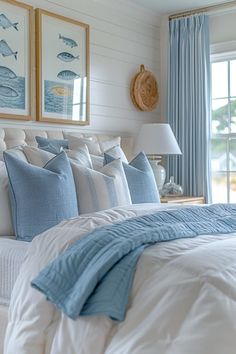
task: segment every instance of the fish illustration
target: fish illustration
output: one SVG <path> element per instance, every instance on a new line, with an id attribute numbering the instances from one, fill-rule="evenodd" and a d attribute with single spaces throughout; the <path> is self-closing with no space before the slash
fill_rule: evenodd
<path id="1" fill-rule="evenodd" d="M 2 66 L 0 66 L 0 77 L 2 77 L 10 79 L 15 79 L 17 76 L 12 70 L 6 67 Z"/>
<path id="2" fill-rule="evenodd" d="M 70 96 L 72 92 L 72 90 L 67 87 L 59 86 L 53 86 L 51 90 L 54 95 L 64 97 Z"/>
<path id="3" fill-rule="evenodd" d="M 3 57 L 14 55 L 15 59 L 17 60 L 17 56 L 18 52 L 13 52 L 11 48 L 9 46 L 5 40 L 1 40 L 0 43 L 0 55 L 1 53 Z"/>
<path id="4" fill-rule="evenodd" d="M 79 59 L 80 57 L 80 55 L 74 56 L 73 54 L 66 52 L 62 52 L 58 54 L 57 57 L 59 59 L 65 62 L 70 62 L 76 59 Z"/>
<path id="5" fill-rule="evenodd" d="M 8 28 L 13 27 L 18 31 L 17 25 L 18 27 L 18 22 L 14 23 L 13 23 L 2 13 L 0 16 L 0 25 L 3 29 L 7 29 Z"/>
<path id="6" fill-rule="evenodd" d="M 68 70 L 64 70 L 60 72 L 57 75 L 57 76 L 59 79 L 68 80 L 72 80 L 80 77 L 81 76 L 72 71 Z"/>
<path id="7" fill-rule="evenodd" d="M 75 47 L 79 46 L 78 45 L 76 41 L 70 38 L 62 36 L 63 35 L 59 34 L 59 39 L 63 39 L 61 40 L 68 46 L 72 48 Z"/>
<path id="8" fill-rule="evenodd" d="M 13 97 L 18 97 L 19 95 L 15 90 L 10 87 L 6 86 L 0 85 L 0 95 L 6 97 L 15 98 Z"/>

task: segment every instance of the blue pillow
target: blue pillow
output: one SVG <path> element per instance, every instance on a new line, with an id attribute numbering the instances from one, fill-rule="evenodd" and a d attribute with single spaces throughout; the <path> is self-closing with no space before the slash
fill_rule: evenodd
<path id="1" fill-rule="evenodd" d="M 4 151 L 4 158 L 8 174 L 9 180 L 10 199 L 11 203 L 13 224 L 17 239 L 27 241 L 31 241 L 33 237 L 54 226 L 63 220 L 78 216 L 78 210 L 75 186 L 71 167 L 65 152 L 63 151 L 51 160 L 42 168 L 32 165 L 20 160 L 8 153 Z"/>
<path id="2" fill-rule="evenodd" d="M 54 154 L 58 154 L 60 153 L 62 149 L 68 149 L 68 140 L 66 139 L 50 139 L 38 136 L 35 137 L 35 138 L 38 144 L 38 148 L 50 152 Z"/>
<path id="3" fill-rule="evenodd" d="M 145 153 L 141 152 L 128 164 L 123 161 L 123 166 L 128 184 L 131 196 L 132 204 L 147 203 L 160 203 L 160 198 L 158 189 L 156 183 L 152 168 Z M 108 154 L 104 153 L 104 161 L 106 165 L 115 159 Z"/>

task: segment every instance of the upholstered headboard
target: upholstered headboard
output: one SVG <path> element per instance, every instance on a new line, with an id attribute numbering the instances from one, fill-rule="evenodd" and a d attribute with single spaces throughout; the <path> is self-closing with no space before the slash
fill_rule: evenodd
<path id="1" fill-rule="evenodd" d="M 30 129 L 8 128 L 0 128 L 0 153 L 5 150 L 13 147 L 25 144 L 32 146 L 37 146 L 36 139 L 35 141 L 35 136 L 39 136 L 57 139 L 64 139 L 64 132 L 70 132 L 69 130 L 48 130 Z M 121 137 L 121 145 L 128 159 L 132 158 L 133 142 L 133 137 Z M 79 131 L 72 130 L 74 131 L 70 133 L 72 133 L 77 135 L 95 137 L 99 140 L 106 140 L 115 136 L 116 135 L 106 135 L 98 134 L 82 133 Z"/>

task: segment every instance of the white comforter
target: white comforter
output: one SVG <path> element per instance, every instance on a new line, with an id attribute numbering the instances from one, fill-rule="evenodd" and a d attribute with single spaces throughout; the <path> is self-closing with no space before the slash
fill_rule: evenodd
<path id="1" fill-rule="evenodd" d="M 76 321 L 71 320 L 57 310 L 51 303 L 47 302 L 42 294 L 30 287 L 30 280 L 35 277 L 42 268 L 73 242 L 96 227 L 137 215 L 141 215 L 147 211 L 132 207 L 124 209 L 116 209 L 102 212 L 65 222 L 36 238 L 32 243 L 13 291 L 10 308 L 10 316 L 5 343 L 5 354 L 154 354 L 236 354 L 236 239 L 235 235 L 203 236 L 192 239 L 184 239 L 156 245 L 146 249 L 139 261 L 125 321 L 118 324 L 105 317 L 80 318 Z"/>
<path id="2" fill-rule="evenodd" d="M 29 245 L 28 242 L 19 241 L 14 239 L 11 237 L 0 237 L 0 305 L 8 306 L 10 301 L 11 293 L 17 278 L 27 250 Z"/>

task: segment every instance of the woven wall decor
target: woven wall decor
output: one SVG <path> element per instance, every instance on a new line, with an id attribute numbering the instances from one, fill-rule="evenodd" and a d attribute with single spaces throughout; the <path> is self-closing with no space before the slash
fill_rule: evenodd
<path id="1" fill-rule="evenodd" d="M 159 99 L 158 85 L 155 77 L 150 71 L 146 70 L 143 64 L 140 67 L 140 72 L 135 75 L 131 82 L 130 91 L 131 98 L 134 104 L 139 110 L 146 111 L 150 111 L 154 110 L 158 103 Z"/>

